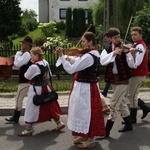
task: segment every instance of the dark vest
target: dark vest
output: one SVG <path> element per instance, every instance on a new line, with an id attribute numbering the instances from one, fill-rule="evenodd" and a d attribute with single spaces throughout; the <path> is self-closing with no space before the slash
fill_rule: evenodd
<path id="1" fill-rule="evenodd" d="M 78 82 L 94 83 L 97 83 L 99 81 L 100 71 L 100 58 L 90 53 L 89 54 L 93 57 L 94 61 L 93 65 L 83 70 L 78 72 L 76 79 Z"/>
<path id="2" fill-rule="evenodd" d="M 125 52 L 124 54 L 123 52 L 121 56 L 119 56 L 117 55 L 115 59 L 116 64 L 118 72 L 119 80 L 121 81 L 126 80 L 130 78 L 131 78 L 131 70 L 127 63 L 126 58 Z M 113 63 L 109 63 L 111 64 L 108 64 L 106 68 L 105 79 L 106 82 L 111 82 L 112 76 L 113 78 L 112 68 L 113 70 Z M 110 44 L 110 46 L 106 49 L 107 53 L 108 53 L 112 52 L 112 44 Z"/>
<path id="3" fill-rule="evenodd" d="M 19 74 L 19 83 L 27 83 L 30 81 L 24 77 L 25 72 L 26 72 L 30 65 L 31 67 L 32 64 L 31 59 L 27 64 L 20 67 Z"/>
<path id="4" fill-rule="evenodd" d="M 49 70 L 48 66 L 44 66 L 42 65 L 36 64 L 39 68 L 41 72 L 42 73 L 38 75 L 33 78 L 31 84 L 35 86 L 41 86 L 48 85 L 48 81 L 46 80 L 45 76 Z"/>

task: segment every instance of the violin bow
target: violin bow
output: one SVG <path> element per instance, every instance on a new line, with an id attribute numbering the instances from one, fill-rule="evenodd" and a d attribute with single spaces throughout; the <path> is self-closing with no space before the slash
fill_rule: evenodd
<path id="1" fill-rule="evenodd" d="M 91 28 L 92 24 L 90 24 L 87 28 L 85 32 L 84 32 L 82 36 L 78 42 L 75 47 L 77 47 L 80 43 L 82 39 L 88 30 Z"/>
<path id="2" fill-rule="evenodd" d="M 125 36 L 123 41 L 125 42 L 129 29 L 132 21 L 133 16 L 131 16 L 128 26 Z"/>

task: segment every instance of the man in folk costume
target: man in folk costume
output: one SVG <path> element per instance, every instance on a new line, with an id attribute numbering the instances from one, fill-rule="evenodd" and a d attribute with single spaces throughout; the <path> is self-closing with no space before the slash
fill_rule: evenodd
<path id="1" fill-rule="evenodd" d="M 131 121 L 130 114 L 126 101 L 124 100 L 124 96 L 125 96 L 129 81 L 129 78 L 131 78 L 131 71 L 130 67 L 133 67 L 133 58 L 131 62 L 130 56 L 131 57 L 132 57 L 131 53 L 127 53 L 127 54 L 122 51 L 122 48 L 118 48 L 118 46 L 122 45 L 120 43 L 120 33 L 119 29 L 115 28 L 110 28 L 108 32 L 112 42 L 109 47 L 103 50 L 100 56 L 100 61 L 102 65 L 107 66 L 106 69 L 105 81 L 111 83 L 114 92 L 110 103 L 110 112 L 106 125 L 106 137 L 108 137 L 115 121 L 117 114 L 117 112 L 119 109 L 125 122 L 125 126 L 117 131 L 122 132 L 131 131 L 132 129 L 132 125 Z"/>
<path id="2" fill-rule="evenodd" d="M 18 71 L 19 79 L 19 84 L 15 100 L 16 100 L 16 104 L 13 116 L 11 117 L 5 118 L 5 120 L 9 122 L 18 123 L 21 113 L 22 108 L 23 100 L 27 95 L 28 90 L 30 85 L 29 82 L 29 80 L 24 77 L 24 74 L 29 67 L 31 65 L 32 65 L 30 53 L 31 47 L 32 49 L 33 43 L 32 38 L 30 36 L 26 36 L 21 42 L 22 42 L 22 50 L 17 52 L 15 56 L 14 63 L 14 67 L 17 68 L 18 68 L 19 72 Z"/>
<path id="3" fill-rule="evenodd" d="M 132 123 L 136 123 L 137 121 L 136 117 L 137 113 L 137 108 L 138 106 L 142 109 L 143 113 L 141 119 L 144 119 L 150 111 L 150 107 L 149 107 L 139 98 L 138 97 L 139 90 L 142 83 L 145 79 L 147 74 L 148 74 L 148 52 L 147 47 L 145 43 L 142 39 L 142 28 L 140 27 L 135 27 L 132 29 L 131 36 L 132 34 L 132 39 L 134 43 L 133 47 L 130 51 L 132 52 L 134 61 L 134 66 L 132 70 L 132 76 L 129 80 L 129 84 L 127 94 L 128 99 L 129 97 L 130 103 L 130 114 L 132 122 Z M 137 52 L 137 50 L 138 49 L 142 52 Z"/>

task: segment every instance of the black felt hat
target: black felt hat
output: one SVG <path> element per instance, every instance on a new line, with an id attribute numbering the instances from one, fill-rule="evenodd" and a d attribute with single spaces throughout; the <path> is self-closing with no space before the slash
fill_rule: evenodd
<path id="1" fill-rule="evenodd" d="M 20 42 L 28 43 L 26 44 L 33 45 L 33 41 L 31 37 L 29 36 L 27 36 L 21 41 Z"/>

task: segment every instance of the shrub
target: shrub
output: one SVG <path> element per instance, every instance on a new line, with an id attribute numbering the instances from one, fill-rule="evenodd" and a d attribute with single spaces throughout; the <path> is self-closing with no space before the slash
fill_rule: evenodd
<path id="1" fill-rule="evenodd" d="M 47 37 L 47 41 L 45 42 L 43 46 L 45 47 L 54 46 L 67 47 L 68 47 L 72 44 L 68 42 L 68 39 L 63 39 L 59 37 L 61 36 L 56 36 L 58 37 Z"/>
<path id="2" fill-rule="evenodd" d="M 65 23 L 62 21 L 56 23 L 56 28 L 59 30 L 65 30 Z"/>
<path id="3" fill-rule="evenodd" d="M 78 36 L 81 36 L 85 31 L 86 26 L 85 25 L 85 10 L 83 8 L 79 8 L 77 11 L 77 17 L 78 23 L 77 21 L 78 25 L 77 23 L 78 29 Z"/>
<path id="4" fill-rule="evenodd" d="M 40 28 L 44 36 L 48 37 L 52 37 L 56 30 L 57 30 L 56 26 L 56 22 L 52 22 L 52 21 L 48 23 L 40 23 L 38 27 Z"/>

